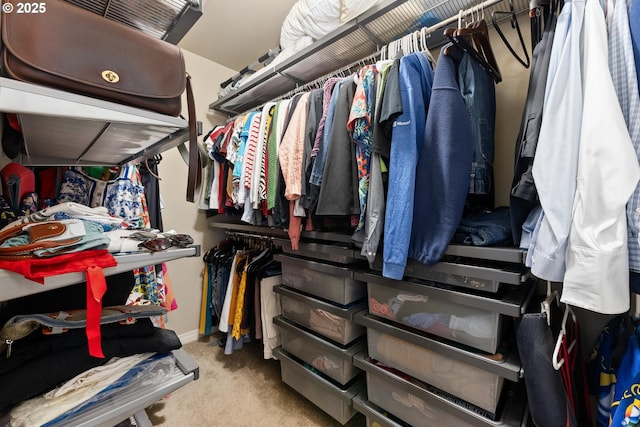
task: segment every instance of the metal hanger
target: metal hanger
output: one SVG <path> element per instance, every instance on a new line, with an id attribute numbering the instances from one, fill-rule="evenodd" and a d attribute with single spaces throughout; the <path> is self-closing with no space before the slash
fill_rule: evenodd
<path id="1" fill-rule="evenodd" d="M 496 31 L 509 51 L 525 68 L 529 68 L 530 64 L 530 59 L 521 31 L 518 22 L 513 3 L 513 0 L 509 0 L 510 11 L 493 11 L 491 16 L 493 25 Z M 508 15 L 511 27 L 516 30 L 521 47 L 524 55 L 524 60 L 519 56 L 506 38 L 499 26 L 496 15 Z"/>

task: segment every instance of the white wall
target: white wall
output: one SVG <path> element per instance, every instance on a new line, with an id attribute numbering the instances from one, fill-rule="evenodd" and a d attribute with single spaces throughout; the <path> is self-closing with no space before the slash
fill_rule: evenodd
<path id="1" fill-rule="evenodd" d="M 515 145 L 521 122 L 521 117 L 528 88 L 529 70 L 524 68 L 511 54 L 494 29 L 489 28 L 491 42 L 502 76 L 502 81 L 496 85 L 495 153 L 494 173 L 496 185 L 496 191 L 495 206 L 508 206 L 514 166 Z M 530 26 L 527 14 L 520 14 L 519 24 L 530 56 L 531 58 Z M 516 52 L 521 52 L 515 30 L 511 29 L 507 23 L 503 22 L 501 27 Z"/>
<path id="2" fill-rule="evenodd" d="M 176 148 L 163 153 L 163 159 L 159 166 L 160 192 L 164 207 L 162 211 L 164 230 L 174 229 L 178 232 L 190 234 L 201 246 L 203 253 L 215 244 L 212 237 L 212 233 L 207 227 L 207 220 L 204 211 L 199 211 L 196 204 L 186 202 L 186 188 L 188 168 Z M 200 256 L 168 262 L 167 266 L 178 306 L 176 311 L 169 313 L 167 327 L 184 336 L 198 329 L 201 297 L 203 262 Z M 208 112 L 208 105 L 216 99 L 220 83 L 233 75 L 234 71 L 188 51 L 184 51 L 187 71 L 191 76 L 198 120 L 203 123 L 203 132 L 207 133 L 215 124 L 222 124 L 226 120 L 225 116 Z M 183 116 L 188 117 L 186 99 L 183 95 Z"/>

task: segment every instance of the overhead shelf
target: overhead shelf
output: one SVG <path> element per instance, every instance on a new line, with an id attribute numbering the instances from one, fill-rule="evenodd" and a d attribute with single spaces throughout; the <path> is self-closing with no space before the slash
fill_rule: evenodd
<path id="1" fill-rule="evenodd" d="M 80 272 L 76 273 L 69 273 L 45 278 L 44 286 L 38 283 L 30 280 L 19 274 L 5 270 L 0 269 L 0 283 L 2 283 L 2 292 L 0 296 L 0 301 L 7 301 L 16 298 L 34 294 L 68 286 L 85 281 L 85 274 Z M 171 248 L 164 251 L 154 252 L 144 252 L 118 255 L 114 253 L 114 258 L 119 262 L 117 266 L 103 269 L 105 276 L 108 276 L 132 270 L 135 268 L 147 265 L 153 265 L 186 257 L 194 257 L 200 255 L 200 245 L 183 248 Z"/>
<path id="2" fill-rule="evenodd" d="M 188 124 L 186 120 L 124 105 L 6 78 L 0 78 L 0 112 L 18 113 L 27 152 L 14 160 L 26 166 L 90 165 L 118 165 L 139 161 L 172 148 L 189 139 Z"/>
<path id="3" fill-rule="evenodd" d="M 67 0 L 68 2 L 114 21 L 124 24 L 141 31 L 153 37 L 177 44 L 202 15 L 202 6 L 200 0 L 157 0 L 141 2 L 134 2 L 126 0 Z"/>
<path id="4" fill-rule="evenodd" d="M 237 90 L 222 97 L 209 105 L 210 109 L 233 115 L 242 113 L 283 95 L 298 86 L 358 61 L 380 50 L 385 45 L 425 26 L 430 26 L 453 16 L 477 3 L 477 0 L 388 0 L 373 7 L 358 17 L 346 23 L 283 61 L 271 66 L 257 77 L 243 85 Z M 429 35 L 428 44 L 430 48 L 441 45 L 445 39 L 441 32 L 437 31 Z M 486 21 L 491 23 L 491 13 L 495 10 L 508 10 L 508 6 L 500 3 L 483 11 Z M 529 2 L 525 0 L 513 0 L 515 11 L 521 11 L 529 8 Z"/>

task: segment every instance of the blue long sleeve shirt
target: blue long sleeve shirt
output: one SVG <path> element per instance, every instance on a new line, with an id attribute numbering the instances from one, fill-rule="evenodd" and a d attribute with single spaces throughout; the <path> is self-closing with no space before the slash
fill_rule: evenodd
<path id="1" fill-rule="evenodd" d="M 383 258 L 383 276 L 398 280 L 402 278 L 406 264 L 412 225 L 416 170 L 420 148 L 423 142 L 426 114 L 430 99 L 433 80 L 433 72 L 427 58 L 421 53 L 414 53 L 401 58 L 399 71 L 401 98 L 403 112 L 393 123 L 389 169 L 388 194 L 385 216 Z"/>
<path id="2" fill-rule="evenodd" d="M 553 43 L 548 75 L 544 109 L 538 143 L 532 169 L 544 216 L 534 231 L 536 242 L 531 260 L 531 272 L 539 279 L 562 282 L 566 271 L 565 256 L 571 224 L 577 177 L 583 101 L 583 89 L 581 63 L 581 42 L 585 4 L 585 0 L 574 0 L 565 4 L 559 16 Z"/>

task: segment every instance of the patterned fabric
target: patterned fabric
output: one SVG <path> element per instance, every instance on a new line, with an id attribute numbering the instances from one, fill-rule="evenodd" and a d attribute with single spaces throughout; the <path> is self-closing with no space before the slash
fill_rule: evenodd
<path id="1" fill-rule="evenodd" d="M 239 286 L 236 297 L 235 308 L 233 315 L 232 331 L 231 336 L 236 340 L 240 340 L 242 335 L 249 333 L 249 328 L 241 328 L 244 306 L 250 302 L 245 300 L 245 293 L 247 286 L 247 279 L 248 275 L 247 268 L 249 264 L 248 262 L 242 271 Z"/>
<path id="2" fill-rule="evenodd" d="M 252 171 L 249 188 L 251 201 L 252 202 L 251 207 L 255 210 L 259 209 L 262 200 L 260 190 L 260 182 L 263 178 L 265 170 L 264 169 L 264 161 L 266 150 L 266 139 L 268 130 L 268 126 L 270 123 L 270 117 L 274 103 L 272 102 L 268 102 L 261 108 L 259 128 L 256 142 L 255 155 L 253 162 L 254 166 Z"/>
<path id="3" fill-rule="evenodd" d="M 242 158 L 240 151 L 242 142 L 241 134 L 245 121 L 244 122 L 245 116 L 241 116 L 236 118 L 230 142 L 227 148 L 226 160 L 233 165 L 230 172 L 231 177 L 229 185 L 231 186 L 230 198 L 233 204 L 237 204 L 239 184 L 239 176 L 234 173 L 235 170 L 241 166 Z"/>
<path id="4" fill-rule="evenodd" d="M 122 167 L 119 176 L 112 185 L 107 186 L 105 197 L 104 205 L 112 216 L 123 218 L 130 227 L 137 228 L 144 228 L 149 226 L 150 222 L 144 189 L 141 183 L 140 171 L 136 165 Z"/>
<path id="5" fill-rule="evenodd" d="M 323 110 L 321 118 L 318 127 L 311 154 L 311 158 L 315 158 L 319 152 L 319 148 L 321 143 L 325 125 L 331 97 L 335 83 L 341 79 L 333 77 L 328 79 L 325 83 L 323 87 Z"/>
<path id="6" fill-rule="evenodd" d="M 361 230 L 365 224 L 366 201 L 369 184 L 371 149 L 373 130 L 373 123 L 375 99 L 375 80 L 377 73 L 376 65 L 369 65 L 362 68 L 359 73 L 359 80 L 355 93 L 347 126 L 350 131 L 356 144 L 356 157 L 358 169 L 358 193 L 360 208 L 360 214 L 356 230 L 357 231 Z"/>
<path id="7" fill-rule="evenodd" d="M 637 155 L 640 160 L 640 97 L 636 73 L 627 7 L 631 5 L 631 0 L 619 0 L 615 4 L 612 15 L 609 30 L 609 67 L 616 92 L 629 133 Z M 640 183 L 632 195 L 627 205 L 629 264 L 630 270 L 640 272 Z"/>
<path id="8" fill-rule="evenodd" d="M 258 113 L 253 116 L 251 122 L 249 135 L 244 155 L 244 167 L 246 171 L 244 177 L 243 184 L 245 188 L 250 188 L 256 157 L 256 151 L 257 149 L 260 131 L 260 126 L 262 114 Z"/>
<path id="9" fill-rule="evenodd" d="M 621 427 L 630 427 L 640 425 L 640 341 L 637 333 L 632 333 L 627 341 L 625 352 L 618 369 L 616 373 L 616 379 L 615 390 L 611 407 L 609 426 Z"/>
<path id="10" fill-rule="evenodd" d="M 615 317 L 609 321 L 601 331 L 590 354 L 588 362 L 588 381 L 590 394 L 598 399 L 597 426 L 607 426 L 610 418 L 611 408 L 613 402 L 616 380 L 616 372 L 618 367 L 612 362 L 612 353 L 615 342 L 619 342 L 622 332 L 620 325 L 620 317 Z"/>
<path id="11" fill-rule="evenodd" d="M 243 206 L 248 192 L 244 190 L 251 188 L 251 177 L 253 173 L 253 167 L 256 155 L 256 148 L 258 144 L 258 136 L 260 133 L 260 113 L 254 113 L 245 125 L 245 127 L 248 131 L 242 159 L 242 172 L 240 176 L 240 188 L 238 191 L 238 203 Z"/>
<path id="12" fill-rule="evenodd" d="M 61 184 L 59 198 L 59 203 L 73 202 L 92 207 L 103 206 L 105 189 L 109 182 L 99 180 L 91 177 L 84 173 L 81 168 L 70 168 L 64 172 Z"/>
<path id="13" fill-rule="evenodd" d="M 154 265 L 152 265 L 134 269 L 135 284 L 132 290 L 133 293 L 142 295 L 145 300 L 157 305 L 163 303 L 162 295 L 159 291 Z"/>
<path id="14" fill-rule="evenodd" d="M 261 202 L 267 199 L 267 165 L 268 159 L 267 148 L 268 142 L 267 140 L 271 129 L 275 105 L 276 104 L 269 106 L 264 122 L 265 122 L 264 137 L 262 147 L 262 152 L 260 168 L 259 185 L 259 199 L 255 203 L 259 206 Z"/>
<path id="15" fill-rule="evenodd" d="M 173 290 L 173 286 L 169 276 L 167 264 L 162 262 L 161 267 L 162 271 L 157 271 L 157 281 L 160 288 L 160 293 L 162 296 L 162 306 L 168 310 L 166 311 L 172 311 L 177 309 L 178 305 Z"/>
<path id="16" fill-rule="evenodd" d="M 122 167 L 119 177 L 112 181 L 104 181 L 91 177 L 83 172 L 81 168 L 69 169 L 64 173 L 61 185 L 59 199 L 60 203 L 73 202 L 92 207 L 104 206 L 112 216 L 122 218 L 131 228 L 143 228 L 149 220 L 144 189 L 141 183 L 140 173 L 136 165 Z"/>

